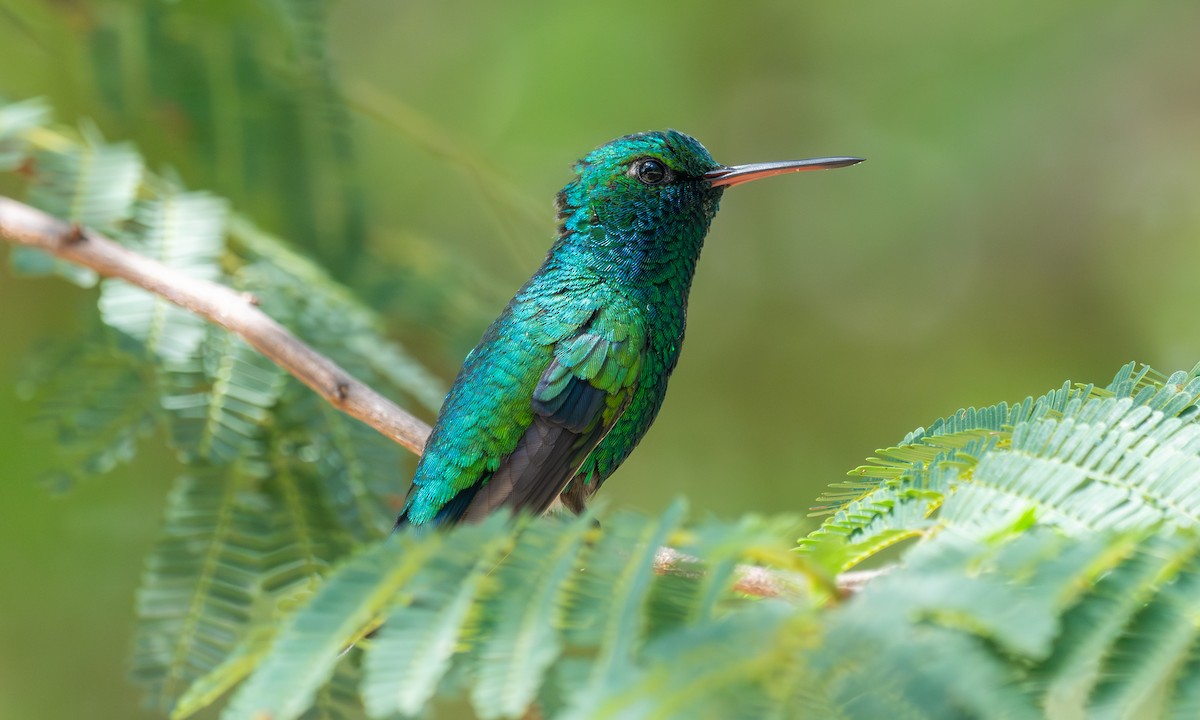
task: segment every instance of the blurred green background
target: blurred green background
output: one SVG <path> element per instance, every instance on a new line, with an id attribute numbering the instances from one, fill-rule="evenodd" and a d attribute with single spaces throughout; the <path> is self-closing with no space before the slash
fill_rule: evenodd
<path id="1" fill-rule="evenodd" d="M 865 155 L 870 162 L 851 170 L 783 178 L 730 191 L 713 227 L 693 292 L 687 346 L 664 409 L 647 441 L 604 489 L 608 503 L 656 510 L 681 493 L 702 513 L 804 512 L 822 488 L 878 448 L 956 408 L 1037 394 L 1067 379 L 1104 382 L 1129 358 L 1168 371 L 1200 361 L 1196 272 L 1200 265 L 1200 81 L 1200 4 L 1177 2 L 798 3 L 782 2 L 439 3 L 254 1 L 191 3 L 0 1 L 0 94 L 10 100 L 44 95 L 67 124 L 91 117 L 109 140 L 132 140 L 155 168 L 173 167 L 190 187 L 209 189 L 318 259 L 386 317 L 396 337 L 446 379 L 513 291 L 538 264 L 553 234 L 551 201 L 574 159 L 612 136 L 671 126 L 699 137 L 718 160 L 731 163 L 837 154 Z M 152 443 L 131 467 L 57 495 L 37 481 L 55 462 L 55 445 L 32 426 L 37 407 L 18 399 L 19 379 L 35 345 L 78 336 L 94 324 L 94 294 L 55 280 L 19 279 L 4 269 L 0 281 L 0 718 L 148 718 L 126 678 L 135 585 L 155 533 L 174 459 Z"/>

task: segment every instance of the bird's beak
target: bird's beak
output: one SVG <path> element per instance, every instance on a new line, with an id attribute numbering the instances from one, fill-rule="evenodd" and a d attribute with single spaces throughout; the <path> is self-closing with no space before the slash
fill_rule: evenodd
<path id="1" fill-rule="evenodd" d="M 706 173 L 703 177 L 713 187 L 733 186 L 758 179 L 787 173 L 846 167 L 862 162 L 865 158 L 849 157 L 830 157 L 790 161 L 772 162 L 720 167 Z"/>

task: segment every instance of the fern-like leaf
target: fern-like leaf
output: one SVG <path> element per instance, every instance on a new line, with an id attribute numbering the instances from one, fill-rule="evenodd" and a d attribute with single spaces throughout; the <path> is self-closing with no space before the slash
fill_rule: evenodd
<path id="1" fill-rule="evenodd" d="M 579 554 L 585 536 L 593 521 L 585 515 L 571 521 L 565 530 L 554 523 L 533 523 L 521 536 L 517 545 L 496 574 L 498 587 L 493 599 L 488 602 L 474 672 L 475 679 L 470 696 L 476 712 L 484 719 L 521 717 L 534 699 L 548 669 L 563 649 L 563 641 L 557 630 L 571 583 L 576 579 L 580 563 Z"/>
<path id="2" fill-rule="evenodd" d="M 744 598 L 731 595 L 739 564 L 770 567 L 781 591 L 794 593 L 790 599 L 799 603 L 808 595 L 818 596 L 822 591 L 833 595 L 837 592 L 831 582 L 832 578 L 795 551 L 786 540 L 801 523 L 795 516 L 766 517 L 750 515 L 733 522 L 710 520 L 676 533 L 668 544 L 698 558 L 703 558 L 703 571 L 698 573 L 694 583 L 698 592 L 695 605 L 688 609 L 686 620 L 692 623 L 704 623 L 719 616 L 723 611 L 739 605 Z"/>
<path id="3" fill-rule="evenodd" d="M 1063 416 L 1019 423 L 1013 430 L 1010 449 L 982 457 L 970 483 L 963 483 L 943 507 L 944 522 L 987 526 L 991 521 L 1034 508 L 1040 520 L 1078 531 L 1102 529 L 1131 529 L 1163 522 L 1191 525 L 1200 522 L 1200 487 L 1193 480 L 1200 475 L 1200 426 L 1178 414 L 1193 405 L 1200 394 L 1200 379 L 1171 383 L 1168 390 L 1139 393 L 1139 398 L 1094 398 L 1068 409 Z"/>
<path id="4" fill-rule="evenodd" d="M 31 204 L 55 216 L 84 226 L 110 231 L 129 216 L 143 169 L 141 156 L 128 144 L 105 144 L 94 130 L 88 133 L 89 143 L 39 151 L 32 158 L 35 175 L 28 199 Z M 98 278 L 95 272 L 56 258 L 38 249 L 19 247 L 14 249 L 12 262 L 19 271 L 28 274 L 57 274 L 86 288 L 94 285 Z"/>
<path id="5" fill-rule="evenodd" d="M 765 602 L 748 608 L 744 611 L 694 628 L 681 629 L 657 639 L 646 648 L 641 666 L 634 672 L 624 673 L 621 681 L 578 708 L 577 713 L 569 716 L 600 720 L 689 720 L 759 719 L 774 716 L 803 716 L 784 711 L 770 693 L 768 680 L 788 662 L 787 637 L 796 631 L 788 626 L 788 620 L 795 617 L 795 610 L 783 603 Z"/>
<path id="6" fill-rule="evenodd" d="M 104 474 L 135 456 L 139 441 L 153 430 L 156 398 L 143 370 L 133 357 L 118 351 L 105 342 L 89 342 L 79 349 L 54 357 L 48 352 L 42 352 L 40 377 L 30 379 L 28 385 L 41 401 L 35 424 L 52 429 L 58 444 L 58 458 L 66 466 L 54 472 L 68 483 L 79 478 Z"/>
<path id="7" fill-rule="evenodd" d="M 244 680 L 261 662 L 269 650 L 278 630 L 274 624 L 259 624 L 252 627 L 232 652 L 205 674 L 192 681 L 185 692 L 180 695 L 173 706 L 170 715 L 171 720 L 185 720 L 211 705 L 232 688 Z"/>
<path id="8" fill-rule="evenodd" d="M 271 534 L 263 543 L 262 583 L 265 589 L 288 602 L 292 596 L 305 596 L 316 589 L 321 579 L 337 559 L 343 557 L 351 545 L 350 537 L 336 520 L 328 506 L 322 482 L 311 470 L 273 446 L 270 453 L 271 471 L 263 490 L 274 498 L 275 511 L 270 520 Z"/>
<path id="9" fill-rule="evenodd" d="M 137 250 L 195 278 L 213 280 L 220 276 L 219 261 L 222 252 L 226 210 L 224 202 L 204 193 L 177 193 L 168 191 L 162 198 L 137 202 L 134 212 L 134 221 L 138 231 L 126 240 Z M 207 325 L 203 319 L 168 302 L 158 296 L 119 280 L 105 280 L 98 305 L 104 322 L 139 342 L 150 353 L 158 355 L 168 362 L 181 363 L 192 357 L 206 337 Z"/>
<path id="10" fill-rule="evenodd" d="M 239 286 L 261 297 L 263 310 L 292 329 L 303 339 L 330 357 L 356 376 L 371 384 L 388 383 L 435 413 L 445 394 L 445 386 L 417 362 L 399 345 L 385 338 L 377 318 L 319 268 L 242 219 L 232 222 L 234 244 L 254 260 L 235 274 Z"/>
<path id="11" fill-rule="evenodd" d="M 245 471 L 223 474 L 212 472 L 181 477 L 169 500 L 163 537 L 149 559 L 138 594 L 138 623 L 133 676 L 148 687 L 151 705 L 168 710 L 193 681 L 226 660 L 248 628 L 257 598 L 257 553 L 254 539 L 263 533 L 260 510 L 262 501 L 255 488 L 258 479 Z"/>
<path id="12" fill-rule="evenodd" d="M 213 329 L 203 357 L 192 358 L 185 362 L 166 365 L 161 375 L 163 390 L 162 404 L 172 418 L 171 427 L 175 444 L 184 458 L 227 463 L 243 455 L 263 455 L 262 427 L 284 386 L 284 374 L 280 369 L 236 336 L 219 329 Z"/>
<path id="13" fill-rule="evenodd" d="M 1155 597 L 1134 616 L 1116 643 L 1107 648 L 1104 675 L 1096 684 L 1087 715 L 1096 718 L 1159 717 L 1194 717 L 1197 693 L 1194 688 L 1200 680 L 1200 632 L 1195 621 L 1200 610 L 1200 577 L 1196 561 L 1197 544 L 1192 537 L 1190 543 L 1154 543 L 1159 549 L 1176 552 L 1175 559 L 1184 561 L 1184 570 L 1159 586 Z"/>
<path id="14" fill-rule="evenodd" d="M 1194 371 L 1165 377 L 1129 363 L 1106 388 L 1066 385 L 1039 398 L 1013 406 L 1002 404 L 982 410 L 969 409 L 917 431 L 851 474 L 867 479 L 851 487 L 854 496 L 839 498 L 843 505 L 800 545 L 806 551 L 822 557 L 831 569 L 842 570 L 896 542 L 947 525 L 970 525 L 986 534 L 1034 511 L 1037 520 L 1075 531 L 1144 527 L 1159 522 L 1200 523 L 1200 491 L 1192 480 L 1200 470 L 1200 425 L 1195 424 L 1200 383 Z"/>
<path id="15" fill-rule="evenodd" d="M 29 156 L 30 148 L 25 136 L 26 132 L 48 123 L 50 119 L 50 111 L 45 102 L 39 99 L 31 99 L 26 101 L 7 104 L 0 108 L 0 173 L 19 169 Z"/>
<path id="16" fill-rule="evenodd" d="M 571 607 L 571 636 L 574 643 L 597 648 L 596 656 L 590 664 L 587 678 L 578 689 L 569 718 L 584 717 L 612 685 L 624 680 L 634 669 L 634 657 L 645 628 L 645 605 L 655 576 L 654 569 L 655 556 L 670 534 L 683 519 L 685 509 L 682 502 L 676 502 L 659 521 L 651 522 L 625 515 L 613 521 L 612 526 L 588 556 L 588 570 L 577 587 Z"/>
<path id="17" fill-rule="evenodd" d="M 1064 720 L 1077 718 L 1194 717 L 1200 673 L 1200 637 L 1194 619 L 1200 604 L 1200 539 L 1193 530 L 1093 534 L 1073 537 L 1044 530 L 1022 530 L 983 540 L 969 528 L 951 527 L 909 552 L 904 568 L 873 583 L 859 597 L 826 619 L 825 637 L 803 661 L 808 668 L 797 696 L 814 707 L 835 708 L 835 713 L 848 718 L 873 718 L 884 712 L 916 717 L 1045 718 Z"/>
<path id="18" fill-rule="evenodd" d="M 472 618 L 478 614 L 482 598 L 497 585 L 490 576 L 500 557 L 511 549 L 512 541 L 501 518 L 494 518 L 487 523 L 466 528 L 448 538 L 436 562 L 429 565 L 413 580 L 406 593 L 412 599 L 395 608 L 370 646 L 366 658 L 366 678 L 362 689 L 366 705 L 373 718 L 397 714 L 417 716 L 433 696 L 450 667 L 452 658 L 467 644 Z"/>
<path id="19" fill-rule="evenodd" d="M 281 449 L 293 456 L 297 465 L 303 466 L 323 486 L 321 492 L 326 498 L 339 526 L 355 540 L 364 541 L 381 538 L 391 529 L 402 497 L 402 486 L 398 479 L 410 458 L 403 448 L 364 424 L 337 411 L 306 388 L 292 384 L 277 420 L 289 431 L 290 447 Z"/>
<path id="20" fill-rule="evenodd" d="M 441 542 L 437 535 L 419 542 L 404 536 L 393 536 L 349 560 L 333 574 L 307 604 L 288 620 L 267 656 L 251 677 L 236 692 L 225 714 L 231 720 L 271 717 L 275 720 L 298 718 L 310 707 L 316 694 L 332 674 L 341 653 L 380 620 L 385 610 L 408 580 L 437 552 Z"/>
<path id="21" fill-rule="evenodd" d="M 359 690 L 363 672 L 361 666 L 361 652 L 356 648 L 352 648 L 342 655 L 336 666 L 332 677 L 317 693 L 311 708 L 301 716 L 303 720 L 359 720 L 364 718 L 364 709 Z"/>

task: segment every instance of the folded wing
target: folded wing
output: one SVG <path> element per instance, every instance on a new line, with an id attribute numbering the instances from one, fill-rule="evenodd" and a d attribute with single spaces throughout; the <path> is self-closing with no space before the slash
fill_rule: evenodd
<path id="1" fill-rule="evenodd" d="M 541 513 L 549 509 L 579 467 L 624 411 L 635 387 L 644 349 L 642 338 L 625 327 L 607 327 L 594 321 L 583 331 L 556 344 L 552 361 L 540 377 L 532 398 L 533 421 L 510 454 L 506 456 L 484 484 L 463 505 L 459 520 L 478 521 L 501 506 Z"/>

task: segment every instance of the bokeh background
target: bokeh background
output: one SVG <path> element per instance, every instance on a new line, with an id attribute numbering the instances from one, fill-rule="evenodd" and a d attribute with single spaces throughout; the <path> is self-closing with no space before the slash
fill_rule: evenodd
<path id="1" fill-rule="evenodd" d="M 613 136 L 671 126 L 698 136 L 718 160 L 729 163 L 837 154 L 865 155 L 870 161 L 854 169 L 781 178 L 731 190 L 710 235 L 693 292 L 686 349 L 664 410 L 647 441 L 604 489 L 608 503 L 657 510 L 682 493 L 701 514 L 805 512 L 819 491 L 876 449 L 960 407 L 1019 399 L 1071 380 L 1104 382 L 1128 359 L 1173 371 L 1200 362 L 1200 202 L 1200 3 L 1099 0 L 893 3 L 693 2 L 506 3 L 258 0 L 201 3 L 0 1 L 0 94 L 10 100 L 43 95 L 64 123 L 93 120 L 109 140 L 133 140 L 155 168 L 172 167 L 188 185 L 230 197 L 235 207 L 315 257 L 386 317 L 394 335 L 448 382 L 486 324 L 539 262 L 553 234 L 551 201 L 576 157 Z M 152 442 L 132 465 L 61 494 L 38 482 L 55 464 L 55 446 L 35 425 L 36 407 L 19 399 L 20 379 L 36 345 L 81 335 L 94 325 L 94 292 L 0 270 L 0 718 L 148 718 L 126 676 L 136 578 L 155 536 L 173 457 Z"/>

